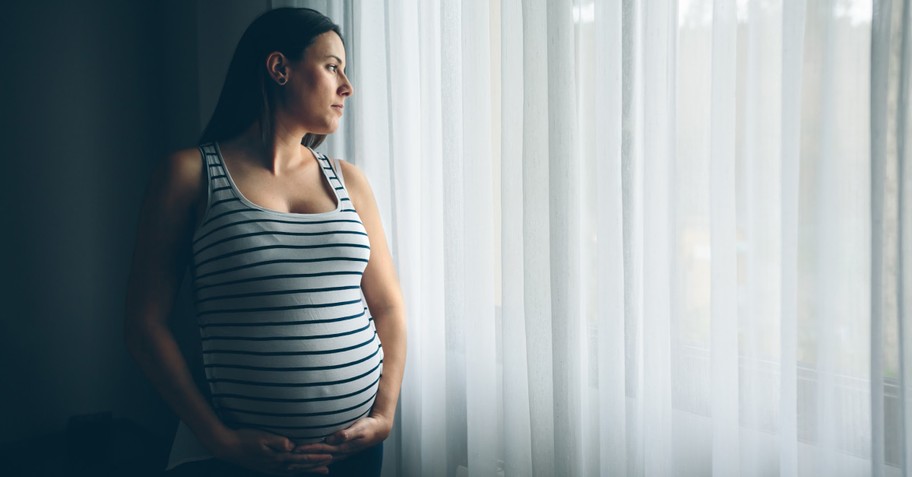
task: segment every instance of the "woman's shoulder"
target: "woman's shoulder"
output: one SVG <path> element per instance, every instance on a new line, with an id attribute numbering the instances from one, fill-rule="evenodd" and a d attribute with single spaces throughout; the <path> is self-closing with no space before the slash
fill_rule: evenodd
<path id="1" fill-rule="evenodd" d="M 350 196 L 356 209 L 362 214 L 366 210 L 373 210 L 375 207 L 375 197 L 367 176 L 361 168 L 350 162 L 339 158 L 339 166 L 342 177 L 344 177 L 344 185 Z M 370 209 L 364 209 L 365 205 L 370 206 Z"/>
<path id="2" fill-rule="evenodd" d="M 197 187 L 201 184 L 204 173 L 203 168 L 203 160 L 199 148 L 191 147 L 173 151 L 167 155 L 159 166 L 171 185 L 176 187 L 185 188 L 190 188 Z"/>
<path id="3" fill-rule="evenodd" d="M 205 178 L 201 153 L 198 148 L 192 147 L 173 151 L 162 158 L 156 166 L 152 179 L 152 193 L 158 195 L 167 202 L 189 204 L 198 202 L 205 183 Z"/>
<path id="4" fill-rule="evenodd" d="M 359 167 L 352 163 L 340 158 L 337 158 L 341 175 L 344 179 L 344 184 L 346 188 L 351 193 L 359 192 L 367 183 L 367 179 L 365 174 Z"/>
<path id="5" fill-rule="evenodd" d="M 176 173 L 183 175 L 193 174 L 197 175 L 202 173 L 202 169 L 203 161 L 199 147 L 189 147 L 172 151 L 165 157 L 164 166 L 172 169 Z"/>

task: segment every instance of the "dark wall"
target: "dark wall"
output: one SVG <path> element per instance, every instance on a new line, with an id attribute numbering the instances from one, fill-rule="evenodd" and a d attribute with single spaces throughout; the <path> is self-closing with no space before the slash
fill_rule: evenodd
<path id="1" fill-rule="evenodd" d="M 51 0 L 38 2 L 21 1 L 5 7 L 0 23 L 0 82 L 0 119 L 4 218 L 2 307 L 0 311 L 0 377 L 3 415 L 0 442 L 18 441 L 62 430 L 70 416 L 105 411 L 133 420 L 169 440 L 176 421 L 126 353 L 122 339 L 123 301 L 140 201 L 152 166 L 170 150 L 194 145 L 201 127 L 197 83 L 197 5 L 193 1 L 115 0 L 72 1 Z M 182 340 L 194 333 L 185 292 L 175 320 Z"/>

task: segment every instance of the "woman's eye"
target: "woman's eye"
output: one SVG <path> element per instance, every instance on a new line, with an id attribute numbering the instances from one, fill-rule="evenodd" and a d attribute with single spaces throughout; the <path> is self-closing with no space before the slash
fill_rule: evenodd
<path id="1" fill-rule="evenodd" d="M 333 71 L 335 71 L 339 68 L 338 67 L 337 65 L 329 65 L 329 68 L 333 69 Z"/>

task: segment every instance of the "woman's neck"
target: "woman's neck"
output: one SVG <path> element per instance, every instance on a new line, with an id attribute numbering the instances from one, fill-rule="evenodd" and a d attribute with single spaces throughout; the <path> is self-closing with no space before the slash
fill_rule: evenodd
<path id="1" fill-rule="evenodd" d="M 312 153 L 302 145 L 303 134 L 300 135 L 276 128 L 273 132 L 272 143 L 264 144 L 261 134 L 259 122 L 254 122 L 249 128 L 239 135 L 227 141 L 229 147 L 248 159 L 269 170 L 275 175 L 280 175 L 284 171 L 297 168 L 302 161 L 309 160 Z"/>

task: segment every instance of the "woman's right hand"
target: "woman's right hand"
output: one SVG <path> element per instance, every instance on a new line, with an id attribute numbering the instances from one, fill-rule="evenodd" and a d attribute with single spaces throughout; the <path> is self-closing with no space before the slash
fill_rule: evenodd
<path id="1" fill-rule="evenodd" d="M 283 436 L 255 429 L 231 429 L 214 452 L 217 458 L 254 471 L 276 475 L 300 475 L 308 473 L 328 474 L 328 465 L 332 460 L 332 456 L 326 453 L 318 454 L 295 454 L 291 452 L 296 446 L 290 439 Z"/>

